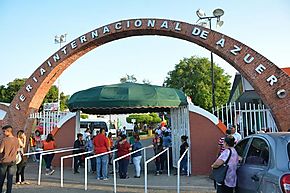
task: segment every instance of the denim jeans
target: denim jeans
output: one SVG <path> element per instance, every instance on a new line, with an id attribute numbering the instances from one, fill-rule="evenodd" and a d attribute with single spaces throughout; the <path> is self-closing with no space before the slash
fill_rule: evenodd
<path id="1" fill-rule="evenodd" d="M 2 193 L 3 189 L 4 182 L 7 175 L 7 188 L 6 193 L 11 193 L 12 191 L 13 176 L 16 172 L 16 164 L 14 163 L 0 163 L 0 193 Z"/>
<path id="2" fill-rule="evenodd" d="M 100 156 L 96 158 L 97 174 L 97 178 L 101 178 L 101 168 L 102 170 L 102 178 L 108 178 L 108 174 L 107 170 L 108 166 L 108 155 L 104 155 Z"/>
<path id="3" fill-rule="evenodd" d="M 187 168 L 188 170 L 187 165 L 188 167 L 187 161 L 187 159 L 188 161 L 187 156 L 184 156 L 180 164 L 181 172 L 181 173 L 186 174 L 187 174 Z"/>
<path id="4" fill-rule="evenodd" d="M 142 156 L 135 156 L 137 157 L 133 157 L 133 161 L 135 168 L 135 174 L 136 176 L 140 176 L 141 171 L 141 167 L 140 163 L 142 158 Z"/>

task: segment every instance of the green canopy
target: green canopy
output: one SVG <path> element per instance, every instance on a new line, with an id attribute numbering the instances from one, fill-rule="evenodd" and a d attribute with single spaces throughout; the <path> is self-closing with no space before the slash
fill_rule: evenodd
<path id="1" fill-rule="evenodd" d="M 156 112 L 165 111 L 171 108 L 188 105 L 186 95 L 181 91 L 176 89 L 164 87 L 145 84 L 129 83 L 127 82 L 118 84 L 101 86 L 90 88 L 86 90 L 80 91 L 73 94 L 70 98 L 68 102 L 68 106 L 70 111 L 74 112 L 80 110 L 85 113 L 92 114 L 118 114 L 129 113 Z"/>

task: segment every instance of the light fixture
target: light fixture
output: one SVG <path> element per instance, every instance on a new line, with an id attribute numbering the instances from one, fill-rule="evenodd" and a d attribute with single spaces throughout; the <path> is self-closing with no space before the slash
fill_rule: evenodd
<path id="1" fill-rule="evenodd" d="M 200 9 L 199 8 L 196 12 L 197 16 L 200 18 L 207 16 L 206 15 L 204 11 Z"/>
<path id="2" fill-rule="evenodd" d="M 216 17 L 220 17 L 224 15 L 224 11 L 222 9 L 218 8 L 213 11 L 213 15 Z"/>
<path id="3" fill-rule="evenodd" d="M 224 21 L 218 20 L 216 24 L 217 29 L 218 28 L 221 27 L 224 23 Z"/>
<path id="4" fill-rule="evenodd" d="M 208 22 L 206 22 L 202 21 L 204 22 L 199 22 L 198 25 L 204 27 L 208 27 Z"/>
<path id="5" fill-rule="evenodd" d="M 204 27 L 208 27 L 208 23 L 209 24 L 209 28 L 211 31 L 212 27 L 211 23 L 213 19 L 216 19 L 216 26 L 217 28 L 221 27 L 224 23 L 224 22 L 220 20 L 220 17 L 224 15 L 224 11 L 222 9 L 218 8 L 213 11 L 213 15 L 211 16 L 206 16 L 205 12 L 203 10 L 199 9 L 196 11 L 196 15 L 197 15 L 199 19 L 198 20 L 196 23 L 201 26 Z M 214 71 L 213 54 L 211 50 L 211 74 L 212 92 L 212 103 L 213 111 L 216 107 L 215 98 L 215 86 L 214 75 Z M 279 91 L 279 93 L 277 93 L 278 97 L 284 97 L 284 93 L 283 91 Z M 200 22 L 199 22 L 200 20 L 204 20 Z M 203 21 L 206 20 L 206 22 Z"/>

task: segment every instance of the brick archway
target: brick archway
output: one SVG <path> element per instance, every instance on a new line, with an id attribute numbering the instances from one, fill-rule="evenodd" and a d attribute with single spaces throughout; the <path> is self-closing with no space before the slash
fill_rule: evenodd
<path id="1" fill-rule="evenodd" d="M 13 100 L 9 108 L 9 116 L 5 117 L 6 121 L 10 122 L 14 127 L 21 128 L 26 128 L 29 124 L 27 121 L 29 114 L 37 110 L 40 106 L 46 94 L 54 82 L 61 74 L 66 69 L 75 61 L 82 56 L 93 49 L 109 42 L 123 38 L 134 36 L 153 35 L 167 36 L 189 41 L 210 50 L 228 62 L 244 76 L 251 84 L 264 101 L 271 109 L 278 127 L 280 131 L 287 131 L 290 127 L 290 122 L 288 119 L 290 116 L 290 102 L 289 98 L 290 86 L 290 77 L 266 58 L 254 50 L 240 42 L 223 34 L 202 27 L 179 21 L 163 19 L 149 19 L 133 19 L 120 21 L 103 26 L 87 33 L 77 38 L 60 49 L 39 66 L 27 80 L 24 87 L 19 91 Z M 282 90 L 286 91 L 284 98 L 279 98 L 276 93 Z"/>

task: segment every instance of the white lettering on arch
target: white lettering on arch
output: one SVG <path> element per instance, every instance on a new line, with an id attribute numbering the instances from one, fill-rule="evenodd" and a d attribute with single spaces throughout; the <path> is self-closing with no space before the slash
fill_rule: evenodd
<path id="1" fill-rule="evenodd" d="M 26 98 L 22 93 L 19 98 L 22 102 L 24 102 Z"/>
<path id="2" fill-rule="evenodd" d="M 162 23 L 160 28 L 163 28 L 168 29 L 168 21 L 163 21 L 163 23 Z"/>
<path id="3" fill-rule="evenodd" d="M 142 20 L 137 20 L 134 22 L 134 26 L 138 28 L 142 26 Z"/>
<path id="4" fill-rule="evenodd" d="M 192 33 L 192 35 L 197 36 L 201 33 L 201 29 L 196 27 L 194 27 Z"/>
<path id="5" fill-rule="evenodd" d="M 29 84 L 29 85 L 26 86 L 26 90 L 27 92 L 31 92 L 31 91 L 33 87 Z"/>
<path id="6" fill-rule="evenodd" d="M 110 31 L 111 30 L 107 27 L 109 26 L 104 26 L 103 30 L 103 34 L 109 33 Z"/>
<path id="7" fill-rule="evenodd" d="M 155 20 L 148 20 L 147 27 L 151 27 L 154 28 L 155 26 Z"/>
<path id="8" fill-rule="evenodd" d="M 224 48 L 225 43 L 225 39 L 223 38 L 220 39 L 220 40 L 216 42 L 216 45 L 218 45 L 223 48 Z"/>
<path id="9" fill-rule="evenodd" d="M 244 62 L 248 64 L 250 64 L 254 59 L 254 57 L 249 54 L 247 54 L 244 58 Z M 248 58 L 251 57 L 250 59 Z"/>
<path id="10" fill-rule="evenodd" d="M 261 74 L 265 69 L 266 71 L 266 67 L 264 65 L 260 64 L 255 70 L 258 74 Z"/>
<path id="11" fill-rule="evenodd" d="M 61 49 L 61 51 L 66 55 L 67 54 L 67 50 L 66 52 L 67 47 L 66 46 Z"/>
<path id="12" fill-rule="evenodd" d="M 40 75 L 43 76 L 46 71 L 44 68 L 40 68 L 39 72 L 40 70 Z"/>
<path id="13" fill-rule="evenodd" d="M 122 24 L 123 23 L 119 22 L 115 24 L 115 28 L 116 30 L 120 30 L 122 28 Z"/>
<path id="14" fill-rule="evenodd" d="M 241 50 L 241 48 L 239 46 L 235 45 L 234 44 L 234 48 L 231 50 L 230 51 L 232 54 L 236 56 Z"/>
<path id="15" fill-rule="evenodd" d="M 17 103 L 15 106 L 16 109 L 19 110 L 20 110 L 20 105 Z"/>
<path id="16" fill-rule="evenodd" d="M 84 42 L 87 42 L 86 36 L 84 35 L 80 37 L 80 41 L 83 45 Z"/>
<path id="17" fill-rule="evenodd" d="M 51 61 L 47 61 L 47 64 L 50 68 L 52 66 L 50 62 Z"/>
<path id="18" fill-rule="evenodd" d="M 94 39 L 98 37 L 98 31 L 96 30 L 94 31 L 92 31 L 91 34 L 91 38 Z"/>
<path id="19" fill-rule="evenodd" d="M 53 59 L 56 63 L 59 59 L 60 61 L 60 58 L 58 54 L 56 54 L 53 56 Z"/>
<path id="20" fill-rule="evenodd" d="M 72 41 L 74 42 L 71 42 L 71 48 L 73 49 L 77 48 L 77 44 L 76 41 Z"/>
<path id="21" fill-rule="evenodd" d="M 178 21 L 175 25 L 175 30 L 177 31 L 181 31 L 180 23 Z"/>
<path id="22" fill-rule="evenodd" d="M 203 30 L 200 35 L 200 38 L 205 39 L 207 39 L 208 33 L 210 32 Z"/>
<path id="23" fill-rule="evenodd" d="M 270 86 L 274 86 L 272 85 L 278 81 L 278 80 L 276 76 L 275 75 L 271 75 L 271 76 L 267 78 L 267 82 L 269 82 Z"/>

